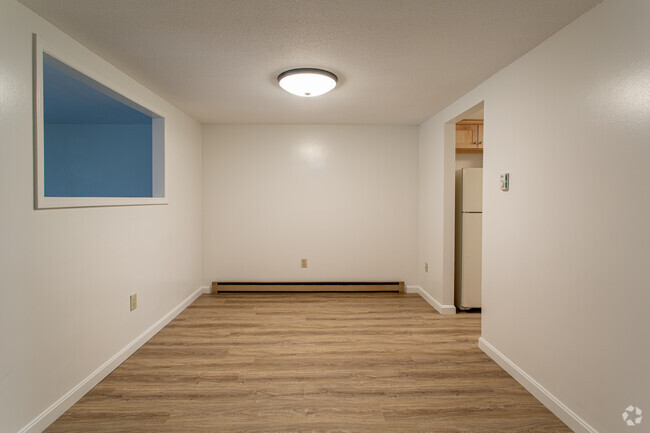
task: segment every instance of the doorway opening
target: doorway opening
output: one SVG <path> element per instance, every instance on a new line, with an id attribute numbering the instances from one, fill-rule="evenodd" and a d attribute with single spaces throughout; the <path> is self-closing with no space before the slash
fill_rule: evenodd
<path id="1" fill-rule="evenodd" d="M 450 265 L 445 267 L 447 274 L 445 289 L 446 298 L 460 311 L 480 312 L 482 307 L 482 214 L 484 131 L 484 103 L 481 102 L 447 122 L 445 130 L 445 151 L 448 156 L 445 162 L 445 221 L 448 222 L 445 231 L 448 237 L 445 247 L 445 258 Z"/>

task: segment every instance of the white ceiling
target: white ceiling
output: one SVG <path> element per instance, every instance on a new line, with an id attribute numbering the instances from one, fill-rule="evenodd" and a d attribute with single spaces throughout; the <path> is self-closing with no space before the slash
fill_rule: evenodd
<path id="1" fill-rule="evenodd" d="M 20 0 L 27 6 L 125 72 L 199 121 L 207 123 L 419 124 L 597 4 L 601 0 Z M 339 86 L 329 94 L 315 98 L 300 98 L 284 92 L 277 84 L 276 77 L 281 71 L 295 67 L 318 67 L 330 70 L 339 76 Z"/>

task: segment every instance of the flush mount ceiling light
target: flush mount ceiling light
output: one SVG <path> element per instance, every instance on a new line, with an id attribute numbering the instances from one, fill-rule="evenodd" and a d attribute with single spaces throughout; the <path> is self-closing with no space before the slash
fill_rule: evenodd
<path id="1" fill-rule="evenodd" d="M 336 86 L 338 79 L 336 75 L 328 71 L 314 68 L 297 68 L 282 72 L 277 78 L 280 86 L 288 92 L 301 97 L 313 97 L 322 95 L 330 91 Z"/>

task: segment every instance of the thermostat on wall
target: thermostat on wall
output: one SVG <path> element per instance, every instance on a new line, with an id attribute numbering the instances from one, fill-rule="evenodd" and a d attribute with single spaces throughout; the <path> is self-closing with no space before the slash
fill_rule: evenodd
<path id="1" fill-rule="evenodd" d="M 500 190 L 505 191 L 509 191 L 509 173 L 501 173 L 500 176 L 499 186 Z"/>

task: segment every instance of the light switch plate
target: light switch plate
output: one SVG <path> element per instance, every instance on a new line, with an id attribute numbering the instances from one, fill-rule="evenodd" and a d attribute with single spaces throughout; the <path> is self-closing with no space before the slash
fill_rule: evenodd
<path id="1" fill-rule="evenodd" d="M 509 191 L 509 173 L 501 173 L 500 176 L 499 183 L 499 187 L 501 191 Z"/>

